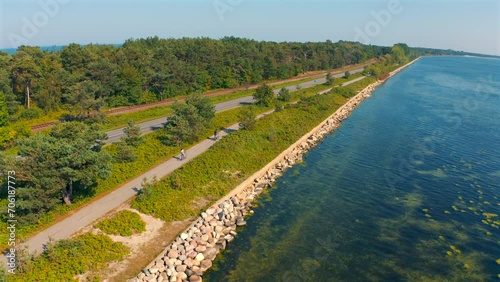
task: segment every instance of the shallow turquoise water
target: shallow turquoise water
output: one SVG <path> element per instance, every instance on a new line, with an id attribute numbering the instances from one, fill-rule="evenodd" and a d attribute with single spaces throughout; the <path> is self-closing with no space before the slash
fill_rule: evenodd
<path id="1" fill-rule="evenodd" d="M 303 163 L 288 170 L 267 193 L 260 198 L 255 215 L 248 218 L 248 225 L 240 230 L 237 238 L 216 261 L 212 270 L 203 277 L 209 281 L 500 281 L 500 275 L 500 226 L 500 60 L 456 57 L 425 57 L 401 72 L 375 91 L 372 97 L 363 103 L 339 129 L 306 155 Z"/>

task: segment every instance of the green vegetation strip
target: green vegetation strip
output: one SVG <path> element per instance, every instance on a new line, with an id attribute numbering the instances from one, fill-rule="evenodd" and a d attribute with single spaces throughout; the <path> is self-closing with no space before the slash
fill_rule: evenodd
<path id="1" fill-rule="evenodd" d="M 159 106 L 152 108 L 148 109 L 137 112 L 123 114 L 110 116 L 106 116 L 106 122 L 102 123 L 101 130 L 107 131 L 110 130 L 121 128 L 126 126 L 128 121 L 132 120 L 136 121 L 136 123 L 140 122 L 144 122 L 155 119 L 168 116 L 171 112 L 170 106 Z"/>
<path id="2" fill-rule="evenodd" d="M 164 130 L 158 130 L 144 136 L 145 140 L 139 147 L 132 149 L 138 157 L 135 162 L 129 163 L 114 163 L 111 176 L 105 180 L 99 180 L 97 186 L 92 189 L 85 190 L 86 194 L 74 194 L 72 206 L 61 205 L 56 209 L 44 215 L 38 220 L 36 224 L 18 226 L 17 235 L 19 239 L 24 239 L 31 234 L 46 228 L 65 215 L 69 212 L 77 209 L 101 195 L 117 188 L 136 177 L 178 154 L 181 147 L 188 148 L 190 144 L 183 144 L 177 147 L 166 146 L 163 142 Z M 214 121 L 214 127 L 206 131 L 205 136 L 211 136 L 215 128 L 224 128 L 238 122 L 238 114 L 241 108 L 236 108 L 221 112 L 216 114 Z M 332 86 L 317 85 L 313 87 L 300 90 L 292 93 L 292 101 L 313 95 Z M 8 237 L 8 233 L 0 233 L 0 248 L 7 248 Z M 116 144 L 112 144 L 104 148 L 114 157 L 117 153 L 117 148 Z M 267 108 L 255 108 L 256 114 L 262 113 L 273 108 L 272 106 Z M 363 85 L 367 84 L 371 80 L 366 79 L 348 86 Z M 7 207 L 7 199 L 1 199 L 0 206 Z M 0 228 L 6 229 L 7 222 L 0 222 Z"/>
<path id="3" fill-rule="evenodd" d="M 102 124 L 101 129 L 106 131 L 121 128 L 125 126 L 129 120 L 134 120 L 137 122 L 143 122 L 167 116 L 170 114 L 170 106 L 161 106 L 148 109 L 138 112 L 124 114 L 106 117 L 106 122 Z M 240 98 L 253 95 L 255 93 L 255 89 L 252 90 L 236 91 L 231 94 L 218 96 L 210 98 L 211 102 L 215 104 Z M 273 89 L 277 89 L 315 80 L 315 78 L 308 78 L 300 80 L 271 86 Z M 344 78 L 335 78 L 334 86 L 342 84 L 346 82 L 351 81 L 362 76 L 361 72 L 353 75 L 351 75 L 348 79 Z"/>
<path id="4" fill-rule="evenodd" d="M 196 203 L 204 199 L 214 201 L 228 192 L 241 182 L 270 161 L 346 102 L 348 98 L 355 94 L 354 89 L 359 91 L 374 80 L 366 79 L 351 85 L 351 89 L 347 91 L 343 88 L 336 88 L 328 94 L 311 96 L 294 105 L 287 106 L 283 110 L 258 120 L 255 129 L 251 131 L 244 130 L 235 132 L 222 139 L 206 152 L 167 177 L 153 184 L 148 184 L 133 202 L 132 206 L 144 212 L 168 221 L 183 219 L 198 214 L 205 206 Z M 50 246 L 46 252 L 36 258 L 25 256 L 19 270 L 20 274 L 8 277 L 14 281 L 75 281 L 74 276 L 98 269 L 110 261 L 121 260 L 129 252 L 123 244 L 114 242 L 107 236 L 87 233 L 74 239 L 62 240 Z M 122 228 L 127 227 L 136 232 L 141 232 L 143 225 L 142 221 L 131 214 L 139 215 L 129 211 L 125 211 L 96 225 L 111 234 L 130 234 Z M 142 153 L 139 158 L 144 161 L 155 156 L 160 159 L 158 148 L 167 149 L 158 139 L 160 133 L 156 132 L 148 135 L 145 144 L 137 148 L 137 153 Z M 217 115 L 215 121 L 215 126 L 233 124 L 237 119 L 237 111 L 229 110 Z M 114 169 L 113 175 L 131 176 L 131 172 L 117 164 Z M 311 95 L 319 89 L 304 89 L 296 93 L 303 96 Z M 140 160 L 125 166 L 142 166 L 141 172 L 147 169 Z M 97 190 L 103 192 L 105 186 L 101 182 Z M 81 198 L 75 206 L 80 206 L 87 198 Z M 156 142 L 157 147 L 150 146 Z M 178 149 L 169 147 L 171 151 Z M 152 154 L 142 152 L 147 150 Z M 99 280 L 94 276 L 89 278 Z"/>
<path id="5" fill-rule="evenodd" d="M 127 210 L 123 210 L 109 218 L 105 219 L 94 226 L 100 229 L 107 234 L 125 236 L 130 236 L 134 234 L 142 233 L 146 230 L 146 226 L 145 222 L 141 219 L 140 215 L 134 212 Z"/>
<path id="6" fill-rule="evenodd" d="M 288 106 L 283 110 L 267 116 L 257 121 L 255 129 L 251 131 L 244 130 L 235 132 L 224 138 L 207 151 L 172 174 L 154 184 L 147 185 L 133 202 L 132 206 L 140 211 L 168 221 L 179 220 L 196 215 L 207 206 L 196 205 L 201 199 L 215 200 L 226 194 L 245 179 L 264 166 L 284 150 L 326 118 L 347 101 L 346 96 L 355 95 L 352 90 L 348 95 L 344 90 L 341 96 L 338 92 L 340 88 L 336 88 L 329 94 L 314 96 L 302 100 L 296 105 Z M 363 88 L 374 80 L 366 79 L 352 85 L 351 88 Z"/>
<path id="7" fill-rule="evenodd" d="M 138 112 L 111 116 L 106 117 L 106 122 L 102 125 L 101 129 L 106 131 L 120 128 L 126 126 L 127 122 L 132 119 L 137 122 L 144 122 L 155 119 L 168 116 L 171 112 L 170 111 L 170 106 L 160 106 Z M 212 97 L 210 99 L 213 104 L 215 104 L 240 98 L 254 95 L 255 89 L 252 90 L 236 91 L 230 94 Z M 311 78 L 305 79 L 292 83 L 286 83 L 272 86 L 273 89 L 280 89 L 280 88 L 296 84 L 314 80 Z M 352 78 L 348 79 L 352 81 Z"/>
<path id="8" fill-rule="evenodd" d="M 35 258 L 26 255 L 21 257 L 16 274 L 8 276 L 8 281 L 12 282 L 51 281 L 79 281 L 73 277 L 90 271 L 97 271 L 106 266 L 109 262 L 122 260 L 129 252 L 128 248 L 121 243 L 113 242 L 107 235 L 95 235 L 90 233 L 86 233 L 73 239 L 59 241 L 49 245 L 46 252 Z M 90 277 L 84 281 L 100 281 L 99 277 Z"/>
<path id="9" fill-rule="evenodd" d="M 46 214 L 41 217 L 36 224 L 18 226 L 17 233 L 17 237 L 21 239 L 25 238 L 31 233 L 42 230 L 55 222 L 60 217 L 71 211 L 79 208 L 84 204 L 93 200 L 104 193 L 114 190 L 122 185 L 154 167 L 178 154 L 182 146 L 187 148 L 191 145 L 186 144 L 176 147 L 167 146 L 162 142 L 164 134 L 163 130 L 158 130 L 144 136 L 145 140 L 141 145 L 133 149 L 134 152 L 138 157 L 135 162 L 129 163 L 114 163 L 111 176 L 105 180 L 99 180 L 94 188 L 85 190 L 85 194 L 75 194 L 71 206 L 62 205 L 53 211 Z M 209 130 L 205 133 L 206 137 L 211 136 L 215 128 L 224 128 L 237 122 L 239 109 L 233 109 L 216 114 L 214 121 L 214 127 Z M 8 234 L 4 232 L 0 234 L 1 247 L 6 249 L 8 241 Z M 117 153 L 117 144 L 112 144 L 103 148 L 115 157 Z M 7 207 L 8 200 L 3 198 L 0 202 L 0 207 Z M 7 229 L 7 223 L 3 221 L 0 224 L 0 228 Z"/>

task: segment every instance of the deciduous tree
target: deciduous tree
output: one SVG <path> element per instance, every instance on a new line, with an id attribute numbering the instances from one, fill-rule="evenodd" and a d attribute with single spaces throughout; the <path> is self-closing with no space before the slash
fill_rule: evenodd
<path id="1" fill-rule="evenodd" d="M 2 127 L 6 125 L 8 121 L 8 113 L 6 104 L 5 100 L 5 96 L 0 90 L 0 127 Z"/>
<path id="2" fill-rule="evenodd" d="M 256 101 L 257 104 L 260 105 L 267 107 L 271 105 L 272 105 L 273 102 L 275 97 L 272 88 L 266 84 L 263 84 L 257 88 L 253 96 Z"/>

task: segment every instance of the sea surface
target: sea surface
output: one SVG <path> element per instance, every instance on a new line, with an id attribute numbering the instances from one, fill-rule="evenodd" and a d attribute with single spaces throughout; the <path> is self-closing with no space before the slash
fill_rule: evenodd
<path id="1" fill-rule="evenodd" d="M 56 45 L 52 46 L 39 46 L 39 47 L 42 51 L 55 52 L 61 51 L 65 46 L 63 45 Z M 6 52 L 7 53 L 11 55 L 17 52 L 17 48 L 2 48 L 4 49 L 0 49 L 0 51 Z M 109 45 L 113 46 L 118 47 L 122 46 L 124 44 L 103 44 L 104 45 Z M 82 46 L 86 46 L 84 45 L 82 44 Z M 97 44 L 97 45 L 101 45 L 101 44 Z"/>
<path id="2" fill-rule="evenodd" d="M 306 155 L 303 163 L 290 169 L 258 200 L 254 215 L 247 219 L 247 226 L 238 230 L 238 236 L 216 260 L 213 269 L 203 277 L 204 281 L 473 281 L 500 281 L 500 60 L 458 57 L 424 57 L 395 76 L 381 86 L 346 120 L 342 126 Z"/>

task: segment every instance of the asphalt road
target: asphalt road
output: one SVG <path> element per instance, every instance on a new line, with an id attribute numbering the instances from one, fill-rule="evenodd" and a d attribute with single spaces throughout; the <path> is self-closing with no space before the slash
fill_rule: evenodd
<path id="1" fill-rule="evenodd" d="M 215 105 L 215 111 L 218 112 L 225 110 L 230 109 L 241 106 L 247 104 L 255 102 L 252 96 L 244 97 L 229 101 L 219 103 Z M 162 128 L 166 122 L 166 117 L 160 118 L 137 124 L 140 128 L 142 133 L 146 133 L 154 130 Z M 113 143 L 119 141 L 122 135 L 124 135 L 123 128 L 112 130 L 107 132 L 108 138 L 104 143 Z M 325 83 L 327 78 L 319 78 L 311 81 L 300 83 L 300 89 L 308 88 L 316 85 Z M 292 92 L 297 90 L 296 84 L 291 86 L 285 87 Z M 360 68 L 355 70 L 350 71 L 351 74 L 361 73 L 364 69 Z M 341 74 L 331 75 L 335 78 L 339 78 L 345 76 L 342 72 Z M 273 91 L 276 95 L 280 89 L 279 89 Z"/>

